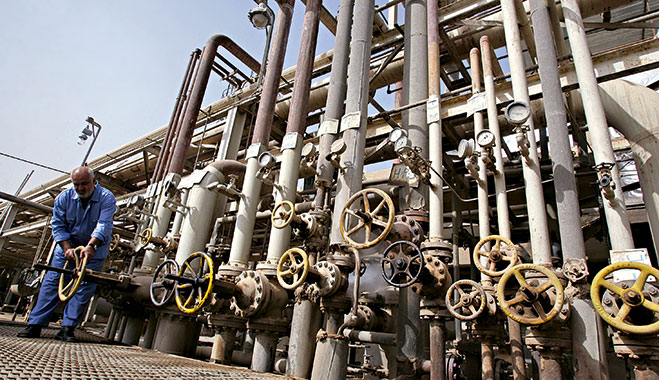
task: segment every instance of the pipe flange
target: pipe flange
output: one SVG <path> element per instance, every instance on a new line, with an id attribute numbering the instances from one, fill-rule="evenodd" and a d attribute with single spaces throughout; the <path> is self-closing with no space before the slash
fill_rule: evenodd
<path id="1" fill-rule="evenodd" d="M 438 258 L 447 264 L 453 261 L 453 245 L 450 241 L 442 240 L 426 240 L 421 243 L 420 248 L 423 253 L 427 255 L 440 257 Z"/>
<path id="2" fill-rule="evenodd" d="M 255 333 L 266 333 L 287 334 L 289 325 L 287 318 L 261 317 L 259 318 L 250 319 L 247 323 L 247 328 L 251 331 Z"/>
<path id="3" fill-rule="evenodd" d="M 585 259 L 567 258 L 569 259 L 566 259 L 562 268 L 562 272 L 565 277 L 573 283 L 583 281 L 587 278 L 589 274 L 587 266 Z"/>
<path id="4" fill-rule="evenodd" d="M 230 309 L 238 317 L 245 318 L 257 314 L 266 302 L 266 299 L 269 294 L 269 287 L 265 285 L 268 281 L 263 273 L 250 270 L 243 272 L 237 277 L 236 284 L 242 293 L 239 300 L 236 296 L 231 297 Z"/>
<path id="5" fill-rule="evenodd" d="M 263 272 L 266 275 L 271 277 L 275 277 L 276 275 L 279 262 L 279 259 L 271 259 L 258 263 L 256 268 L 259 272 Z"/>
<path id="6" fill-rule="evenodd" d="M 321 279 L 311 285 L 310 290 L 314 297 L 325 297 L 336 293 L 340 289 L 342 288 L 346 281 L 338 266 L 332 263 L 325 261 L 321 261 L 314 265 L 314 270 L 319 273 Z"/>
<path id="7" fill-rule="evenodd" d="M 247 268 L 244 264 L 234 263 L 229 262 L 229 263 L 219 266 L 217 272 L 219 276 L 224 276 L 228 278 L 234 278 L 238 276 L 246 270 Z"/>
<path id="8" fill-rule="evenodd" d="M 394 223 L 387 240 L 392 242 L 404 240 L 409 241 L 418 246 L 422 241 L 424 233 L 420 223 L 413 218 L 406 215 L 396 215 L 394 219 Z"/>

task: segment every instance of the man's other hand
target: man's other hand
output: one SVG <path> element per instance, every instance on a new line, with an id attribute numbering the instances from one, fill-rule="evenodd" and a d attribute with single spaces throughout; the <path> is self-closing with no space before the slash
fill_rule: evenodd
<path id="1" fill-rule="evenodd" d="M 75 250 L 74 248 L 70 248 L 66 250 L 64 254 L 66 259 L 71 261 L 75 261 Z"/>
<path id="2" fill-rule="evenodd" d="M 95 252 L 94 248 L 88 245 L 86 246 L 85 246 L 81 253 L 81 257 L 83 260 L 86 256 L 87 258 L 87 262 L 90 262 Z"/>

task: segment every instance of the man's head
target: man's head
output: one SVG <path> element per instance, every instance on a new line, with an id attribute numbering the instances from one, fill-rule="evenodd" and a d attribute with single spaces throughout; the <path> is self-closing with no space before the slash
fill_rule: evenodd
<path id="1" fill-rule="evenodd" d="M 73 170 L 71 176 L 74 188 L 77 194 L 83 199 L 87 199 L 91 197 L 95 188 L 96 181 L 94 175 L 93 170 L 87 167 L 78 167 Z"/>

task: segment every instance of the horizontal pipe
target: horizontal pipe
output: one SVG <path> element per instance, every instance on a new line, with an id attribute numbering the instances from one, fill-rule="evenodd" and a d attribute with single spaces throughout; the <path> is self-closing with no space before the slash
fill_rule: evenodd
<path id="1" fill-rule="evenodd" d="M 12 202 L 22 205 L 32 210 L 40 212 L 46 214 L 50 214 L 54 211 L 51 207 L 34 202 L 6 193 L 0 191 L 0 198 Z"/>
<path id="2" fill-rule="evenodd" d="M 345 328 L 343 331 L 343 335 L 349 338 L 353 341 L 357 341 L 367 343 L 372 343 L 386 345 L 396 345 L 396 334 L 392 333 L 374 332 L 370 331 L 356 330 Z"/>

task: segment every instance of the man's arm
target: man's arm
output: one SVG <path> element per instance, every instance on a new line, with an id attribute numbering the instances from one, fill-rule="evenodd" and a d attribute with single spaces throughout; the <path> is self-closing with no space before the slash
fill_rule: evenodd
<path id="1" fill-rule="evenodd" d="M 91 238 L 83 251 L 83 255 L 87 256 L 90 261 L 96 250 L 92 247 L 102 245 L 111 240 L 113 223 L 113 217 L 116 210 L 116 201 L 112 193 L 108 191 L 101 198 L 100 203 L 100 214 L 95 228 L 91 235 Z"/>
<path id="2" fill-rule="evenodd" d="M 55 198 L 53 210 L 53 217 L 51 221 L 52 234 L 55 241 L 59 244 L 63 251 L 66 258 L 70 260 L 74 260 L 74 251 L 69 241 L 70 235 L 66 225 L 66 197 L 64 192 L 63 192 Z"/>

